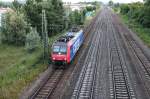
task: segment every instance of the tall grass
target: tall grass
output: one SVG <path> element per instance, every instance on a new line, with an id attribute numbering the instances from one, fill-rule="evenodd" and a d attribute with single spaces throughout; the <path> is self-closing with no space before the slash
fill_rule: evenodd
<path id="1" fill-rule="evenodd" d="M 28 53 L 25 49 L 24 47 L 19 47 L 8 45 L 0 45 L 0 99 L 17 99 L 19 95 L 19 93 L 37 77 L 38 77 L 39 73 L 43 72 L 47 67 L 47 65 L 43 63 L 42 57 L 43 55 L 43 47 L 40 48 L 31 53 Z M 54 41 L 61 35 L 63 34 L 62 32 L 62 34 L 58 34 L 49 38 L 49 41 L 50 47 Z"/>

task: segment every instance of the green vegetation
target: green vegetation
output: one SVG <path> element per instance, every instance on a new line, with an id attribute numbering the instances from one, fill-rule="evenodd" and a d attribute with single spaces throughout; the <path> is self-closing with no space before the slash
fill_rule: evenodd
<path id="1" fill-rule="evenodd" d="M 30 33 L 26 35 L 26 49 L 29 51 L 33 51 L 38 48 L 39 48 L 40 44 L 41 46 L 40 40 L 41 42 L 41 39 L 39 35 L 36 30 L 36 29 L 31 28 L 31 32 Z"/>
<path id="2" fill-rule="evenodd" d="M 2 43 L 2 33 L 0 31 L 0 46 Z"/>
<path id="3" fill-rule="evenodd" d="M 134 20 L 130 20 L 128 16 L 124 15 L 121 15 L 122 20 L 127 26 L 128 24 L 128 27 L 136 33 L 137 33 L 137 34 L 144 42 L 144 43 L 150 47 L 150 28 L 148 28 L 144 27 Z"/>
<path id="4" fill-rule="evenodd" d="M 19 13 L 12 11 L 9 12 L 5 14 L 5 19 L 3 21 L 4 24 L 2 24 L 2 36 L 3 34 L 2 38 L 3 36 L 2 41 L 5 43 L 19 46 L 21 45 L 24 45 L 25 43 L 25 38 L 28 31 L 27 24 L 24 19 L 24 14 L 22 14 L 18 12 Z"/>
<path id="5" fill-rule="evenodd" d="M 144 27 L 150 28 L 150 9 L 149 2 L 150 0 L 146 0 L 144 4 L 139 2 L 127 4 L 121 4 L 120 6 L 121 14 L 127 15 L 130 19 L 134 20 L 140 24 Z"/>
<path id="6" fill-rule="evenodd" d="M 46 65 L 45 65 L 40 62 L 41 56 L 41 51 L 40 49 L 30 54 L 29 53 L 25 51 L 23 47 L 17 47 L 5 45 L 1 45 L 0 48 L 0 87 L 0 98 L 3 99 L 3 98 L 8 99 L 15 99 L 18 97 L 18 93 L 20 93 L 23 88 L 39 75 L 39 73 L 45 70 L 46 69 Z"/>
<path id="7" fill-rule="evenodd" d="M 120 12 L 120 14 L 122 18 L 122 19 L 129 27 L 130 28 L 135 32 L 137 33 L 137 34 L 145 43 L 146 44 L 150 47 L 150 5 L 149 7 L 150 3 L 150 0 L 144 0 L 144 3 L 139 2 L 126 4 L 116 4 L 116 6 L 114 6 L 114 10 L 117 12 Z"/>
<path id="8" fill-rule="evenodd" d="M 2 2 L 2 0 L 0 2 L 0 7 L 12 7 L 12 4 L 9 2 Z"/>
<path id="9" fill-rule="evenodd" d="M 108 2 L 109 7 L 110 6 L 113 6 L 114 2 L 111 0 Z"/>
<path id="10" fill-rule="evenodd" d="M 43 53 L 43 49 L 38 49 L 31 53 L 28 53 L 25 49 L 24 47 L 9 46 L 5 44 L 0 46 L 0 99 L 4 99 L 2 98 L 9 99 L 16 99 L 21 91 L 29 84 L 39 75 L 39 73 L 43 72 L 47 67 L 47 65 L 43 63 L 43 59 L 42 57 Z M 54 36 L 50 38 L 49 39 L 50 43 L 49 43 L 51 47 L 52 42 L 55 42 L 53 41 L 61 35 L 59 34 Z"/>
<path id="11" fill-rule="evenodd" d="M 48 0 L 44 2 L 42 1 L 44 0 L 27 0 L 25 5 L 24 6 L 24 13 L 26 14 L 27 18 L 27 20 L 32 26 L 33 27 L 37 28 L 37 30 L 41 35 L 42 27 L 41 29 L 42 25 L 42 9 L 45 9 L 46 13 L 47 22 L 48 26 L 48 32 L 58 33 L 62 31 L 62 29 L 60 25 L 64 26 L 65 23 L 64 18 L 65 15 L 64 10 L 62 3 L 62 1 L 60 0 Z M 49 35 L 51 35 L 50 33 Z"/>
<path id="12" fill-rule="evenodd" d="M 97 10 L 100 9 L 100 2 L 94 1 L 96 2 L 89 3 L 87 4 L 91 4 L 91 6 L 87 6 L 81 10 L 80 11 L 76 10 L 71 12 L 69 15 L 68 21 L 69 25 L 69 28 L 75 25 L 83 25 L 86 19 L 86 14 L 91 12 L 93 15 L 94 16 Z"/>
<path id="13" fill-rule="evenodd" d="M 73 11 L 72 12 L 69 16 L 70 21 L 69 19 L 69 24 L 70 28 L 69 26 L 70 29 L 72 25 L 83 25 L 83 23 L 85 19 L 85 12 L 81 12 L 77 10 Z"/>

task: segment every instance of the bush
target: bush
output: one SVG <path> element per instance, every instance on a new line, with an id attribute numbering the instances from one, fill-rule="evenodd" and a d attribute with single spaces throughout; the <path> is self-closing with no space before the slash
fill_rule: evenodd
<path id="1" fill-rule="evenodd" d="M 143 10 L 143 16 L 141 20 L 141 24 L 145 27 L 150 28 L 150 7 L 149 6 L 145 6 Z"/>
<path id="2" fill-rule="evenodd" d="M 74 25 L 83 25 L 85 19 L 85 15 L 87 11 L 87 10 L 80 11 L 76 10 L 74 12 L 73 10 L 69 16 L 69 26 L 72 27 Z"/>
<path id="3" fill-rule="evenodd" d="M 96 7 L 94 6 L 88 6 L 87 5 L 86 10 L 90 12 L 91 11 L 97 10 L 96 9 Z"/>
<path id="4" fill-rule="evenodd" d="M 127 14 L 130 9 L 128 5 L 126 4 L 122 4 L 120 8 L 121 8 L 121 13 L 123 14 Z"/>
<path id="5" fill-rule="evenodd" d="M 137 22 L 141 24 L 142 24 L 143 27 L 150 28 L 150 8 L 149 3 L 150 5 L 150 0 L 145 0 L 144 4 L 139 2 L 127 4 L 122 4 L 120 7 L 122 15 L 123 14 L 128 15 L 129 18 L 136 21 Z"/>
<path id="6" fill-rule="evenodd" d="M 26 49 L 29 51 L 33 51 L 37 48 L 39 47 L 40 43 L 40 38 L 39 34 L 38 34 L 36 29 L 32 29 L 31 27 L 31 32 L 30 33 L 26 35 Z"/>

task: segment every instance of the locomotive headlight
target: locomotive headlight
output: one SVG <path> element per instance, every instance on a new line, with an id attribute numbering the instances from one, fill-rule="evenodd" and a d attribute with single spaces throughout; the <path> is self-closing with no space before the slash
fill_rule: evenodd
<path id="1" fill-rule="evenodd" d="M 66 60 L 66 58 L 63 59 Z"/>
<path id="2" fill-rule="evenodd" d="M 55 58 L 52 59 L 55 60 Z"/>

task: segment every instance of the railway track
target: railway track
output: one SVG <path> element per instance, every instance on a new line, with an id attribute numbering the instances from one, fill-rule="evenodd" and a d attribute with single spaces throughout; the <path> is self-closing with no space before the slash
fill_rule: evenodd
<path id="1" fill-rule="evenodd" d="M 95 57 L 98 53 L 98 48 L 100 45 L 100 40 L 101 32 L 100 34 L 97 30 L 101 23 L 100 22 L 97 22 L 96 21 L 95 26 L 92 32 L 94 36 L 92 39 L 90 47 L 86 57 L 85 61 L 83 65 L 83 67 L 80 74 L 79 78 L 76 84 L 75 88 L 71 97 L 71 99 L 89 98 L 87 99 L 92 98 L 94 97 L 94 91 L 96 78 L 97 70 L 97 62 Z M 100 18 L 96 19 L 99 20 L 99 19 Z"/>
<path id="2" fill-rule="evenodd" d="M 113 91 L 111 93 L 111 98 L 114 99 L 136 99 L 135 94 L 132 87 L 129 77 L 129 74 L 126 68 L 126 65 L 125 60 L 122 54 L 121 50 L 122 50 L 119 44 L 118 35 L 117 37 L 116 31 L 114 27 L 112 21 L 112 17 L 110 12 L 109 17 L 109 19 L 108 24 L 109 22 L 109 27 L 110 31 L 112 31 L 109 44 L 110 50 L 109 49 L 110 59 L 110 71 L 111 75 L 110 77 L 111 83 L 110 87 L 111 85 L 111 90 L 109 91 Z"/>
<path id="3" fill-rule="evenodd" d="M 117 50 L 118 56 L 120 60 L 120 65 L 119 69 L 120 67 L 120 72 L 118 71 L 120 74 L 118 81 L 121 82 L 118 88 L 120 88 L 120 90 L 123 88 L 124 88 L 124 91 L 120 91 L 119 93 L 119 94 L 123 94 L 122 97 L 118 96 L 122 99 L 127 99 L 125 98 L 132 99 L 136 99 L 137 97 L 135 95 L 135 90 L 133 88 L 133 84 L 131 82 L 131 78 L 129 78 L 129 74 L 130 74 L 128 70 L 127 69 L 127 65 L 125 61 L 128 61 L 126 60 L 125 59 L 123 55 L 123 52 L 121 50 L 121 44 L 118 38 L 120 38 L 118 34 L 115 32 L 117 31 L 115 27 L 113 26 L 115 26 L 112 21 L 112 27 L 114 38 L 116 40 L 114 40 L 116 43 L 116 48 L 118 48 Z M 113 20 L 112 17 L 113 19 L 112 13 L 110 13 L 111 15 L 111 20 Z M 117 97 L 117 94 L 114 95 Z M 117 66 L 119 66 L 118 64 Z M 122 74 L 121 72 L 122 70 Z M 125 83 L 122 83 L 123 82 Z"/>
<path id="4" fill-rule="evenodd" d="M 132 64 L 133 65 L 131 69 L 135 70 L 136 72 L 135 71 L 137 78 L 139 84 L 140 81 L 140 89 L 142 86 L 142 92 L 138 91 L 137 90 L 137 94 L 139 94 L 139 92 L 143 94 L 143 96 L 140 95 L 139 97 L 143 97 L 143 99 L 147 99 L 147 97 L 150 97 L 150 58 L 144 51 L 138 40 L 139 39 L 135 39 L 137 38 L 133 36 L 135 36 L 127 27 L 123 26 L 123 24 L 118 22 L 117 16 L 113 14 L 114 20 L 115 25 L 118 30 L 116 33 L 120 35 L 119 36 L 123 41 L 125 48 L 126 52 L 128 52 L 128 55 L 130 60 Z M 135 89 L 138 90 L 138 85 L 136 85 Z M 135 80 L 134 83 L 137 83 Z M 121 25 L 116 25 L 119 24 Z M 119 23 L 116 23 L 117 22 Z"/>
<path id="5" fill-rule="evenodd" d="M 129 32 L 128 32 L 123 35 L 119 32 L 118 33 L 117 28 L 114 23 L 113 16 L 112 12 L 108 9 L 103 9 L 103 10 L 100 14 L 95 17 L 89 26 L 84 29 L 86 43 L 83 44 L 83 48 L 87 48 L 88 49 L 84 49 L 82 54 L 77 64 L 76 65 L 75 70 L 72 71 L 72 74 L 74 74 L 77 76 L 71 76 L 72 78 L 69 82 L 71 89 L 70 96 L 66 98 L 66 97 L 63 99 L 110 99 L 142 99 L 142 97 L 137 97 L 138 95 L 136 94 L 140 93 L 141 96 L 146 94 L 142 94 L 139 90 L 137 93 L 138 87 L 136 91 L 135 85 L 139 82 L 137 81 L 132 81 L 137 79 L 133 79 L 131 78 L 132 72 L 134 76 L 134 72 L 131 70 L 127 70 L 133 65 L 129 63 L 133 61 L 133 64 L 137 67 L 135 67 L 141 78 L 140 79 L 144 88 L 142 88 L 142 90 L 146 89 L 147 90 L 147 94 L 150 94 L 150 86 L 149 88 L 150 80 L 150 61 L 141 48 L 138 44 L 137 41 L 133 39 Z M 56 70 L 49 78 L 41 88 L 39 88 L 31 98 L 32 99 L 37 99 L 42 98 L 46 99 L 50 97 L 51 99 L 51 96 L 57 87 L 56 88 L 57 84 L 61 83 L 60 81 L 65 73 L 64 70 Z M 129 52 L 126 51 L 125 54 L 130 52 L 130 56 L 131 60 L 127 60 L 126 58 L 130 58 L 123 54 L 123 52 L 125 47 L 127 48 Z M 147 99 L 146 95 L 143 99 Z M 55 95 L 57 95 L 57 91 L 56 90 Z M 122 45 L 125 43 L 125 46 Z M 90 33 L 90 37 L 89 35 L 88 33 Z M 63 80 L 67 80 L 69 79 L 65 79 Z"/>
<path id="6" fill-rule="evenodd" d="M 138 46 L 137 41 L 135 41 L 132 37 L 129 32 L 127 32 L 128 36 L 124 38 L 121 37 L 119 32 L 117 30 L 114 23 L 113 24 L 113 19 L 112 12 L 108 10 L 106 10 L 102 12 L 101 16 L 101 20 L 97 20 L 97 23 L 95 28 L 92 29 L 95 31 L 91 32 L 91 33 L 95 32 L 96 37 L 94 36 L 91 44 L 92 48 L 90 46 L 90 48 L 85 61 L 80 75 L 73 92 L 72 95 L 71 99 L 78 99 L 82 98 L 93 99 L 105 99 L 106 97 L 112 99 L 148 99 L 148 95 L 150 90 L 149 83 L 150 78 L 149 75 L 150 68 L 149 59 L 143 52 L 141 48 Z M 128 69 L 131 68 L 133 64 L 136 64 L 137 72 L 141 72 L 139 74 L 141 78 L 140 80 L 134 77 L 132 80 L 131 76 L 132 78 L 134 74 L 135 76 L 134 71 Z M 135 54 L 130 58 L 135 61 L 129 60 L 129 56 L 126 56 L 126 53 L 128 53 L 125 49 L 125 47 L 130 47 L 129 51 L 131 51 L 131 55 Z M 148 93 L 142 92 L 139 90 L 147 90 Z M 124 44 L 124 40 L 127 44 L 127 46 L 123 46 Z M 136 89 L 137 85 L 140 85 L 141 87 L 137 88 Z M 107 72 L 107 68 L 109 72 L 109 74 L 103 72 Z M 104 83 L 104 81 L 108 81 L 109 80 L 109 83 L 107 82 Z M 144 88 L 141 88 L 142 86 L 144 83 Z M 108 90 L 108 86 L 110 87 L 109 92 Z M 142 84 L 142 85 L 137 83 L 141 82 Z M 103 73 L 96 73 L 98 72 L 102 71 L 101 72 Z M 102 50 L 107 50 L 105 51 L 100 51 Z M 107 79 L 108 76 L 109 79 Z M 99 40 L 96 39 L 101 39 Z M 99 44 L 96 43 L 98 42 Z M 125 53 L 123 52 L 126 51 Z M 108 67 L 106 66 L 109 65 Z"/>
<path id="7" fill-rule="evenodd" d="M 146 72 L 146 76 L 149 76 L 150 78 L 150 60 L 146 57 L 141 49 L 138 45 L 136 41 L 133 39 L 131 35 L 125 35 L 126 41 L 128 41 L 128 44 L 131 46 L 135 53 L 137 57 L 142 64 L 144 68 L 147 73 Z"/>
<path id="8" fill-rule="evenodd" d="M 53 97 L 53 95 L 57 87 L 61 80 L 61 78 L 63 78 L 63 75 L 70 75 L 65 73 L 69 73 L 66 71 L 71 69 L 62 70 L 60 69 L 61 70 L 57 69 L 59 70 L 54 70 L 52 74 L 50 75 L 49 79 L 45 81 L 43 85 L 40 85 L 42 86 L 38 88 L 30 98 L 31 99 L 47 99 Z M 88 37 L 89 33 L 95 24 L 94 24 L 96 21 L 98 14 L 91 22 L 89 26 L 88 26 L 84 29 L 84 33 L 85 39 Z M 66 80 L 68 79 L 63 79 L 65 80 Z M 90 43 L 89 41 L 88 44 Z M 72 68 L 71 70 L 73 70 Z"/>
<path id="9" fill-rule="evenodd" d="M 96 27 L 94 29 L 96 37 L 94 35 L 91 47 L 92 46 L 88 53 L 84 64 L 80 75 L 77 83 L 76 84 L 74 91 L 72 95 L 71 99 L 78 99 L 82 98 L 93 99 L 103 97 L 98 95 L 99 86 L 96 83 L 101 79 L 97 79 L 97 68 L 102 65 L 105 65 L 106 63 L 105 59 L 100 60 L 102 56 L 100 55 L 106 55 L 107 57 L 107 54 L 104 50 L 104 53 L 101 53 L 101 49 L 98 48 L 107 48 L 107 43 L 110 43 L 110 45 L 108 49 L 110 49 L 108 53 L 110 53 L 110 58 L 111 71 L 112 75 L 110 76 L 111 78 L 111 82 L 112 82 L 110 86 L 112 87 L 111 91 L 113 92 L 113 95 L 110 95 L 112 99 L 136 99 L 132 88 L 128 77 L 122 57 L 122 53 L 119 51 L 121 50 L 119 47 L 117 39 L 112 22 L 111 21 L 111 15 L 107 14 L 109 13 L 108 11 L 104 11 L 103 13 L 102 11 L 101 19 L 96 23 L 98 23 Z M 103 63 L 103 64 L 100 62 L 98 61 L 102 61 Z M 108 35 L 104 33 L 109 33 Z M 109 39 L 108 37 L 109 35 Z"/>
<path id="10" fill-rule="evenodd" d="M 45 84 L 38 89 L 33 95 L 30 99 L 48 99 L 56 87 L 56 86 L 60 79 L 63 75 L 63 70 L 56 70 L 45 83 Z"/>
<path id="11" fill-rule="evenodd" d="M 150 96 L 150 85 L 149 87 L 150 81 L 150 62 L 149 58 L 145 54 L 139 45 L 136 40 L 134 40 L 130 34 L 126 34 L 125 33 L 124 38 L 126 42 L 126 47 L 127 45 L 129 49 L 127 50 L 132 52 L 132 54 L 130 54 L 130 57 L 132 57 L 133 64 L 135 65 L 135 68 L 138 73 L 140 79 L 142 80 L 142 84 L 147 93 L 148 96 Z"/>
<path id="12" fill-rule="evenodd" d="M 114 97 L 112 98 L 117 99 L 131 99 L 130 91 L 127 79 L 126 80 L 126 76 L 124 70 L 120 61 L 119 48 L 118 50 L 116 46 L 115 45 L 113 49 L 112 47 L 110 54 L 111 53 L 110 57 L 111 55 L 112 72 L 112 81 L 113 83 Z"/>
<path id="13" fill-rule="evenodd" d="M 85 62 L 80 75 L 74 91 L 73 94 L 72 99 L 88 98 L 93 96 L 92 95 L 91 92 L 93 91 L 92 88 L 93 90 L 94 82 L 92 81 L 95 81 L 96 65 L 95 65 L 96 63 L 95 58 L 92 59 L 94 60 L 90 60 L 90 59 L 92 56 L 93 58 L 96 53 L 97 48 L 96 46 L 98 45 L 93 44 L 92 46 L 94 47 L 90 47 L 88 54 L 88 58 L 86 58 L 86 62 Z M 92 51 L 95 50 L 94 52 Z M 96 42 L 98 42 L 97 40 Z"/>

